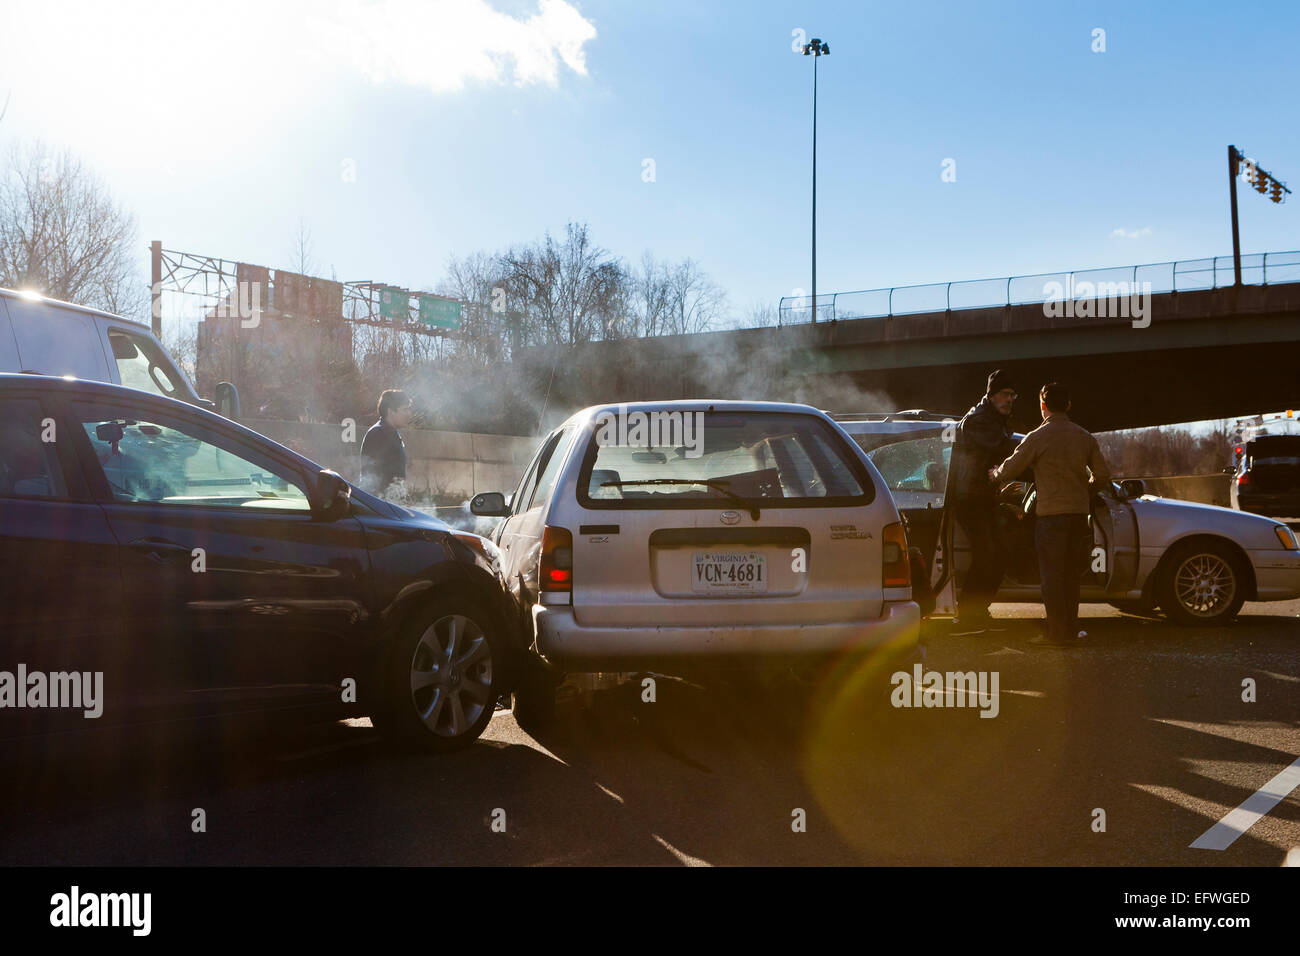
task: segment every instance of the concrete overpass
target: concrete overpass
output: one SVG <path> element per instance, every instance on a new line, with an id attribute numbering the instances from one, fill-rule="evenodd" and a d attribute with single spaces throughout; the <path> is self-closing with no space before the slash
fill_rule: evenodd
<path id="1" fill-rule="evenodd" d="M 1195 260 L 1209 268 L 1179 271 L 1180 262 L 1062 275 L 989 280 L 1006 288 L 1006 301 L 995 306 L 952 307 L 958 283 L 851 294 L 860 301 L 887 291 L 892 305 L 918 290 L 945 290 L 942 309 L 853 317 L 847 293 L 818 298 L 818 323 L 585 344 L 573 350 L 529 349 L 519 359 L 539 396 L 550 386 L 548 422 L 556 412 L 605 401 L 703 397 L 805 401 L 833 411 L 887 411 L 914 407 L 961 414 L 982 394 L 989 369 L 1007 368 L 1025 398 L 1017 404 L 1015 423 L 1023 428 L 1038 422 L 1036 389 L 1052 379 L 1071 386 L 1078 421 L 1094 431 L 1238 416 L 1300 406 L 1300 253 L 1245 257 L 1242 287 L 1233 287 L 1231 259 Z M 1169 291 L 1151 291 L 1140 319 L 1135 307 L 1120 316 L 1116 297 L 1088 299 L 1084 292 L 1113 293 L 1118 274 L 1142 287 L 1144 270 L 1167 269 Z M 1036 280 L 1043 293 L 1036 302 L 1014 301 L 1017 281 Z M 782 319 L 801 314 L 782 300 Z"/>

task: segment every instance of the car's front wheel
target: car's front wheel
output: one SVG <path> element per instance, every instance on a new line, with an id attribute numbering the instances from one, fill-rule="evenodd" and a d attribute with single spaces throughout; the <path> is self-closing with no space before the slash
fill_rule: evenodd
<path id="1" fill-rule="evenodd" d="M 1245 600 L 1246 588 L 1246 574 L 1239 557 L 1225 545 L 1213 542 L 1194 542 L 1177 548 L 1166 563 L 1162 579 L 1158 582 L 1160 607 L 1171 620 L 1185 626 L 1218 626 L 1228 623 L 1236 616 Z"/>
<path id="2" fill-rule="evenodd" d="M 434 751 L 449 751 L 468 745 L 483 733 L 495 710 L 504 682 L 506 647 L 492 616 L 476 604 L 457 597 L 436 600 L 411 617 L 400 632 L 389 656 L 385 726 L 398 738 Z"/>

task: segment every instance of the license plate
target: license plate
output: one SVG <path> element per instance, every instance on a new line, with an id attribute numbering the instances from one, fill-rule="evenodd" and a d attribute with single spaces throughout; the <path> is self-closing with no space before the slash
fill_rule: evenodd
<path id="1" fill-rule="evenodd" d="M 768 580 L 765 556 L 754 552 L 698 552 L 693 555 L 692 584 L 694 593 L 720 595 L 741 595 L 766 593 Z"/>

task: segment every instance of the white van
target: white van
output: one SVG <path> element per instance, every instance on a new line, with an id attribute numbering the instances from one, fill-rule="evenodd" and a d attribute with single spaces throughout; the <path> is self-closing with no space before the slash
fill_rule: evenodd
<path id="1" fill-rule="evenodd" d="M 502 493 L 477 494 L 470 504 L 473 514 L 505 517 L 497 532 L 504 575 L 522 610 L 535 652 L 561 674 L 784 658 L 805 660 L 884 648 L 908 652 L 917 642 L 920 611 L 912 597 L 907 542 L 895 502 L 865 453 L 824 413 L 807 406 L 757 402 L 676 401 L 593 407 L 576 414 L 547 437 L 508 505 Z M 554 681 L 527 679 L 515 687 L 515 711 L 520 722 L 545 723 L 553 703 Z"/>
<path id="2" fill-rule="evenodd" d="M 126 386 L 204 407 L 236 420 L 239 416 L 238 389 L 228 382 L 216 385 L 216 402 L 200 398 L 193 386 L 148 327 L 112 314 L 28 293 L 0 288 L 0 372 L 28 373 L 59 377 L 65 376 Z"/>

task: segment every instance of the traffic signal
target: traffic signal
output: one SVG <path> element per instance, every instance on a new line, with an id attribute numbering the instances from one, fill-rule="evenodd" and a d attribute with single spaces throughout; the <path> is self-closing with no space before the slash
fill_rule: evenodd
<path id="1" fill-rule="evenodd" d="M 1282 184 L 1275 180 L 1271 183 L 1271 193 L 1270 197 L 1273 202 L 1278 203 L 1282 203 Z"/>
<path id="2" fill-rule="evenodd" d="M 1254 184 L 1255 188 L 1260 194 L 1264 194 L 1268 190 L 1269 175 L 1257 167 L 1255 169 L 1255 180 Z"/>

